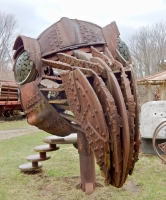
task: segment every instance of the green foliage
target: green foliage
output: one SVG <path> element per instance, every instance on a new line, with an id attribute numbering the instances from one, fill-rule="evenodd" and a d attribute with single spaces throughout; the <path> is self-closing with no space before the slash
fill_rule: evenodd
<path id="1" fill-rule="evenodd" d="M 29 126 L 27 123 L 27 121 L 28 120 L 24 119 L 20 121 L 8 121 L 0 122 L 0 130 L 11 130 L 9 129 L 13 130 L 11 129 L 23 128 Z"/>

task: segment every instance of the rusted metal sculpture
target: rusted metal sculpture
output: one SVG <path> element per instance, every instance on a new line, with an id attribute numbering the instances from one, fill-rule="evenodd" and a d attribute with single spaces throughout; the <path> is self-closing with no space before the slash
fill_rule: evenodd
<path id="1" fill-rule="evenodd" d="M 18 88 L 19 86 L 13 81 L 8 80 L 0 79 L 0 117 L 4 117 L 2 118 L 13 116 L 13 112 L 16 110 L 22 110 L 18 95 Z"/>
<path id="2" fill-rule="evenodd" d="M 14 58 L 15 63 L 13 68 L 15 75 L 16 82 L 20 85 L 20 97 L 22 106 L 27 116 L 28 123 L 56 136 L 66 136 L 74 132 L 78 133 L 78 140 L 77 144 L 80 157 L 81 185 L 82 190 L 88 193 L 94 192 L 95 182 L 94 156 L 107 185 L 111 184 L 116 187 L 122 187 L 128 175 L 131 175 L 138 157 L 140 143 L 139 122 L 139 106 L 137 96 L 136 78 L 134 74 L 128 49 L 124 42 L 119 37 L 120 34 L 115 21 L 103 28 L 95 24 L 79 20 L 68 19 L 64 17 L 44 31 L 37 39 L 21 36 L 16 39 L 14 46 L 15 53 Z M 43 84 L 43 80 L 49 80 L 57 85 L 50 88 Z M 66 114 L 69 109 L 74 115 Z"/>

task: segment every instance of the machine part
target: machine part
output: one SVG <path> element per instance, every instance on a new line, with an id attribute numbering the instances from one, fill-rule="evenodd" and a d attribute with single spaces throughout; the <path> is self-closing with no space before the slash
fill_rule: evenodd
<path id="1" fill-rule="evenodd" d="M 118 115 L 116 106 L 114 100 L 112 96 L 109 92 L 106 86 L 100 77 L 96 76 L 95 76 L 93 84 L 94 91 L 95 91 L 97 95 L 102 106 L 109 132 L 110 144 L 110 150 L 111 154 L 110 157 L 110 161 L 112 169 L 111 174 L 112 180 L 112 184 L 117 187 L 120 185 L 121 178 L 122 172 L 122 156 L 121 151 L 122 151 L 121 147 L 121 143 L 120 128 L 118 122 L 120 122 L 120 116 Z"/>
<path id="2" fill-rule="evenodd" d="M 49 159 L 52 157 L 46 153 L 48 152 L 55 151 L 56 151 L 60 148 L 55 144 L 53 144 L 49 143 L 49 144 L 37 146 L 34 149 L 34 151 L 38 152 L 38 154 L 28 156 L 26 159 L 29 161 L 30 161 L 30 163 L 26 163 L 22 165 L 19 166 L 19 168 L 21 171 L 22 172 L 35 172 L 41 169 L 42 167 L 42 163 L 41 165 L 40 161 L 44 161 Z"/>
<path id="3" fill-rule="evenodd" d="M 20 171 L 23 172 L 30 172 L 36 170 L 40 170 L 42 168 L 42 164 L 39 162 L 31 162 L 29 163 L 23 164 L 19 166 Z"/>
<path id="4" fill-rule="evenodd" d="M 82 132 L 78 132 L 77 135 L 77 141 L 80 164 L 80 167 L 81 183 L 80 182 L 81 188 L 84 192 L 85 190 L 85 194 L 90 194 L 94 191 L 96 184 L 95 166 L 93 153 L 89 145 L 86 137 L 84 133 Z"/>
<path id="5" fill-rule="evenodd" d="M 90 45 L 106 44 L 105 43 L 101 27 L 95 24 L 75 19 L 70 19 L 66 17 L 62 17 L 61 20 L 55 23 L 51 26 L 45 31 L 41 33 L 39 37 L 37 39 L 39 42 L 41 49 L 42 53 L 42 57 L 50 56 L 52 54 L 65 51 L 66 50 L 76 49 Z"/>
<path id="6" fill-rule="evenodd" d="M 29 54 L 29 60 L 33 62 L 35 66 L 38 76 L 36 77 L 36 81 L 38 84 L 41 80 L 41 62 L 41 52 L 39 42 L 35 39 L 24 36 L 18 36 L 16 39 L 15 44 L 14 42 L 13 50 L 16 50 L 13 57 L 15 63 L 22 52 L 27 51 Z M 13 72 L 15 69 L 15 65 L 13 67 Z"/>
<path id="7" fill-rule="evenodd" d="M 82 68 L 91 69 L 98 74 L 100 74 L 104 77 L 106 77 L 106 73 L 103 67 L 98 64 L 92 63 L 92 62 L 79 59 L 76 58 L 71 56 L 60 53 L 56 54 L 58 55 L 60 61 L 63 62 L 64 62 L 71 65 L 72 66 L 78 67 Z"/>
<path id="8" fill-rule="evenodd" d="M 130 83 L 132 80 L 129 81 L 130 78 L 131 80 L 131 75 L 132 77 L 130 70 L 128 72 L 128 76 L 125 71 L 125 70 L 120 62 L 116 61 L 112 56 L 109 51 L 107 47 L 104 48 L 104 53 L 106 53 L 106 55 L 102 54 L 97 50 L 95 48 L 91 47 L 92 51 L 92 55 L 101 59 L 112 69 L 115 69 L 119 71 L 115 74 L 118 80 L 122 92 L 126 107 L 127 112 L 128 110 L 129 117 L 128 117 L 130 132 L 130 147 L 129 156 L 126 173 L 126 178 L 128 174 L 133 167 L 134 145 L 134 137 L 135 129 L 134 131 L 135 126 L 134 121 L 136 117 L 135 112 L 136 112 L 135 108 L 136 104 L 134 101 L 134 97 L 132 93 Z M 90 59 L 93 60 L 95 59 Z"/>
<path id="9" fill-rule="evenodd" d="M 78 122 L 81 126 L 86 135 L 88 141 L 95 154 L 98 165 L 99 165 L 105 179 L 106 184 L 110 184 L 109 168 L 110 170 L 109 150 L 109 146 L 108 142 L 109 138 L 108 132 L 101 106 L 95 93 L 93 89 L 88 81 L 82 72 L 78 69 L 75 70 L 70 72 L 62 75 L 62 80 L 64 85 L 70 108 L 76 118 Z M 70 85 L 70 88 L 67 87 Z"/>
<path id="10" fill-rule="evenodd" d="M 43 142 L 51 144 L 76 144 L 77 142 L 77 133 L 73 133 L 73 134 L 68 135 L 70 136 L 63 137 L 53 136 L 49 136 L 43 139 Z"/>
<path id="11" fill-rule="evenodd" d="M 131 61 L 128 54 L 126 55 L 127 48 L 119 38 L 120 33 L 115 21 L 103 28 L 91 23 L 78 20 L 72 20 L 67 18 L 63 18 L 54 24 L 43 32 L 37 39 L 37 40 L 23 36 L 19 36 L 16 41 L 14 47 L 16 51 L 14 58 L 16 62 L 22 51 L 28 51 L 30 58 L 36 67 L 37 75 L 33 82 L 22 84 L 20 89 L 22 105 L 25 111 L 29 123 L 38 127 L 54 135 L 64 137 L 76 131 L 79 135 L 79 141 L 76 146 L 79 151 L 80 156 L 81 189 L 87 193 L 93 192 L 95 185 L 93 154 L 96 158 L 96 161 L 99 166 L 106 185 L 110 184 L 116 187 L 122 187 L 128 175 L 132 172 L 135 163 L 138 159 L 139 145 L 139 115 L 136 82 L 132 69 L 129 65 Z M 42 81 L 49 81 L 53 82 L 51 86 L 44 85 Z M 88 169 L 91 171 L 90 176 L 84 166 L 90 165 L 92 166 Z M 125 47 L 124 52 L 120 50 L 121 44 Z M 72 112 L 71 116 L 68 112 Z M 88 175 L 90 179 L 86 179 Z"/>
<path id="12" fill-rule="evenodd" d="M 60 117 L 56 109 L 51 106 L 46 99 L 39 89 L 34 83 L 35 82 L 31 82 L 21 87 L 21 98 L 22 106 L 26 115 L 27 115 L 27 120 L 29 124 L 37 126 L 38 128 L 43 130 L 54 135 L 55 134 L 59 136 L 66 136 L 70 134 L 74 131 L 75 131 L 70 125 L 64 118 Z"/>
<path id="13" fill-rule="evenodd" d="M 112 95 L 115 101 L 116 106 L 119 114 L 122 120 L 121 130 L 122 139 L 121 143 L 122 147 L 123 159 L 123 167 L 122 178 L 120 186 L 121 187 L 125 181 L 125 176 L 127 169 L 127 165 L 129 157 L 130 139 L 129 126 L 128 121 L 128 117 L 125 104 L 121 90 L 117 80 L 112 71 L 108 66 L 101 58 L 95 57 L 91 59 L 91 61 L 99 63 L 107 70 L 107 80 L 106 85 L 109 91 Z"/>
<path id="14" fill-rule="evenodd" d="M 106 41 L 106 45 L 107 45 L 109 50 L 111 53 L 114 59 L 115 58 L 117 57 L 116 49 L 118 45 L 117 37 L 118 39 L 120 34 L 120 33 L 117 26 L 116 22 L 114 22 L 116 21 L 112 22 L 108 25 L 103 28 L 102 29 L 104 37 Z"/>
<path id="15" fill-rule="evenodd" d="M 166 158 L 165 160 L 164 157 L 161 155 L 160 154 L 157 149 L 156 146 L 156 139 L 159 132 L 162 128 L 166 126 L 166 121 L 163 121 L 163 122 L 159 124 L 156 128 L 154 132 L 153 139 L 152 138 L 153 146 L 154 150 L 160 159 L 165 163 L 166 162 Z M 165 157 L 166 154 L 166 150 L 165 152 L 166 147 L 165 149 L 165 143 L 162 143 L 158 145 L 160 149 L 161 149 L 164 154 Z"/>
<path id="16" fill-rule="evenodd" d="M 132 168 L 129 173 L 131 175 L 133 171 L 135 163 L 138 161 L 139 151 L 141 143 L 140 128 L 140 115 L 139 117 L 140 111 L 140 106 L 139 102 L 137 86 L 136 77 L 134 73 L 134 71 L 132 66 L 130 63 L 129 67 L 130 67 L 128 72 L 125 73 L 129 73 L 128 76 L 130 77 L 131 85 L 131 90 L 134 97 L 135 107 L 135 112 L 134 110 L 135 115 L 134 124 L 134 148 L 133 153 L 134 151 L 133 159 Z"/>
<path id="17" fill-rule="evenodd" d="M 22 53 L 18 58 L 15 64 L 14 73 L 15 79 L 18 84 L 22 85 L 24 84 L 35 80 L 36 74 L 37 73 L 35 67 L 34 63 L 30 59 L 29 53 L 26 51 Z"/>

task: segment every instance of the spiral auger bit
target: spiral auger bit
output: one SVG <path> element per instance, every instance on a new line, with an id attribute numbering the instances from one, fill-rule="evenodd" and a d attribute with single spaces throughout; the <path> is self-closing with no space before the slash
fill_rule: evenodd
<path id="1" fill-rule="evenodd" d="M 105 180 L 105 186 L 110 184 L 116 187 L 122 187 L 129 173 L 131 175 L 138 157 L 140 143 L 139 120 L 139 104 L 135 77 L 128 48 L 124 42 L 119 37 L 120 34 L 115 21 L 103 28 L 95 24 L 79 20 L 68 19 L 64 17 L 44 31 L 40 35 L 36 40 L 25 36 L 19 36 L 16 40 L 14 46 L 15 53 L 14 58 L 15 63 L 13 69 L 16 81 L 20 86 L 20 100 L 29 124 L 34 125 L 47 132 L 54 135 L 64 137 L 74 132 L 77 132 L 77 146 L 80 159 L 80 169 L 81 179 L 80 186 L 82 190 L 89 194 L 94 191 L 96 184 L 94 157 L 101 170 L 101 174 Z"/>

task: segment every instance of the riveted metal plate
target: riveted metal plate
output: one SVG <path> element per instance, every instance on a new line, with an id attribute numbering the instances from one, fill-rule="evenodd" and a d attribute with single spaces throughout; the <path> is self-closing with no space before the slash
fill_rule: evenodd
<path id="1" fill-rule="evenodd" d="M 158 144 L 158 147 L 162 150 L 165 155 L 166 153 L 166 142 Z"/>
<path id="2" fill-rule="evenodd" d="M 109 173 L 110 167 L 110 162 L 109 155 L 110 157 L 109 146 L 109 135 L 104 117 L 102 108 L 98 99 L 93 89 L 88 81 L 82 72 L 78 69 L 72 71 L 65 75 L 61 76 L 62 80 L 65 84 L 64 86 L 71 111 L 73 112 L 76 119 L 83 129 L 86 135 L 86 137 L 96 157 L 97 163 L 99 165 L 103 175 L 105 178 L 105 183 L 108 184 L 110 183 L 110 177 Z M 72 94 L 76 94 L 78 97 L 78 99 L 74 99 L 75 95 Z"/>
<path id="3" fill-rule="evenodd" d="M 134 128 L 135 132 L 134 133 L 134 153 L 133 157 L 132 168 L 129 173 L 131 175 L 133 171 L 135 163 L 139 160 L 138 159 L 139 151 L 141 142 L 140 133 L 140 121 L 139 119 L 140 107 L 138 95 L 136 79 L 133 69 L 132 65 L 131 64 L 129 69 L 130 69 L 128 73 L 130 73 L 127 75 L 131 77 L 130 79 L 131 83 L 132 95 L 133 93 L 135 104 L 136 102 L 135 109 L 135 113 L 134 126 L 135 124 Z"/>
<path id="4" fill-rule="evenodd" d="M 60 62 L 64 62 L 71 65 L 72 66 L 78 67 L 82 68 L 91 69 L 98 74 L 102 74 L 104 78 L 105 76 L 106 78 L 106 72 L 104 68 L 98 64 L 92 62 L 79 59 L 76 58 L 69 55 L 67 55 L 63 53 L 59 53 L 56 55 L 58 55 Z"/>
<path id="5" fill-rule="evenodd" d="M 122 178 L 120 186 L 122 186 L 125 181 L 125 176 L 127 169 L 127 165 L 129 156 L 130 144 L 130 135 L 129 128 L 128 117 L 126 108 L 122 93 L 119 85 L 117 80 L 115 76 L 108 65 L 100 58 L 94 57 L 90 59 L 93 62 L 98 63 L 106 69 L 107 73 L 107 80 L 106 85 L 109 91 L 112 95 L 115 101 L 115 103 L 117 107 L 118 113 L 120 116 L 122 120 L 121 135 L 122 141 L 123 167 Z"/>
<path id="6" fill-rule="evenodd" d="M 118 114 L 116 106 L 114 100 L 112 96 L 108 90 L 102 79 L 96 75 L 94 79 L 93 86 L 94 90 L 96 93 L 102 106 L 106 121 L 109 132 L 110 138 L 110 149 L 111 155 L 110 153 L 111 167 L 110 173 L 111 177 L 111 184 L 117 187 L 120 185 L 121 178 L 122 172 L 122 155 L 121 150 L 122 152 L 121 145 L 120 126 L 120 117 Z"/>
<path id="7" fill-rule="evenodd" d="M 100 58 L 111 68 L 119 69 L 119 74 L 117 71 L 116 73 L 116 77 L 120 86 L 126 106 L 126 110 L 128 111 L 128 117 L 130 133 L 130 149 L 128 162 L 127 166 L 126 175 L 127 176 L 132 167 L 133 158 L 134 148 L 134 128 L 135 110 L 135 106 L 134 97 L 131 92 L 131 88 L 129 80 L 121 63 L 117 61 L 110 56 L 112 52 L 108 52 L 109 50 L 106 51 L 108 55 L 109 53 L 109 57 L 108 57 L 105 55 L 104 55 L 96 49 L 92 47 L 91 46 L 92 54 L 95 58 L 96 57 Z M 104 49 L 106 50 L 106 48 Z M 110 57 L 110 60 L 109 58 Z M 112 67 L 113 66 L 115 67 Z"/>
<path id="8" fill-rule="evenodd" d="M 102 28 L 92 23 L 63 17 L 60 21 L 56 22 L 42 33 L 37 40 L 23 36 L 19 36 L 16 41 L 14 47 L 16 51 L 14 57 L 15 61 L 25 50 L 29 53 L 38 73 L 35 73 L 35 81 L 21 86 L 21 101 L 29 123 L 49 133 L 59 136 L 64 136 L 68 135 L 74 131 L 79 133 L 78 146 L 80 157 L 80 166 L 81 180 L 84 185 L 82 189 L 89 193 L 93 192 L 95 185 L 95 172 L 93 162 L 93 155 L 95 155 L 97 163 L 105 180 L 106 185 L 111 184 L 116 187 L 122 187 L 128 175 L 132 173 L 135 163 L 138 159 L 139 148 L 140 144 L 139 121 L 139 105 L 137 95 L 136 81 L 133 71 L 129 66 L 129 62 L 125 62 L 117 56 L 117 40 L 120 34 L 115 22 L 113 22 L 102 29 Z M 70 110 L 75 116 L 70 116 L 66 114 Z M 90 165 L 90 168 L 86 169 L 86 165 Z M 86 142 L 82 139 L 86 136 Z M 59 84 L 63 88 L 58 88 Z M 49 87 L 53 84 L 53 88 Z M 91 156 L 90 160 L 87 156 Z"/>
<path id="9" fill-rule="evenodd" d="M 120 34 L 118 28 L 116 24 L 116 22 L 113 22 L 103 28 L 102 30 L 106 41 L 108 47 L 114 58 L 116 58 L 116 49 L 118 44 L 117 39 L 118 38 Z"/>
<path id="10" fill-rule="evenodd" d="M 74 130 L 71 126 L 64 118 L 60 117 L 58 113 L 55 108 L 51 106 L 40 91 L 38 87 L 36 86 L 34 82 L 31 82 L 21 87 L 21 98 L 22 106 L 27 116 L 27 120 L 29 124 L 33 125 L 45 131 L 54 135 L 61 136 L 66 136 L 72 133 Z"/>
<path id="11" fill-rule="evenodd" d="M 66 50 L 77 49 L 80 47 L 88 46 L 93 45 L 102 45 L 106 43 L 102 32 L 102 28 L 101 27 L 97 25 L 92 23 L 79 20 L 71 19 L 64 17 L 59 21 L 57 22 L 51 26 L 42 33 L 40 35 L 37 39 L 39 42 L 41 47 L 42 53 L 42 57 L 44 57 L 50 55 L 54 53 L 61 52 Z"/>

